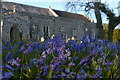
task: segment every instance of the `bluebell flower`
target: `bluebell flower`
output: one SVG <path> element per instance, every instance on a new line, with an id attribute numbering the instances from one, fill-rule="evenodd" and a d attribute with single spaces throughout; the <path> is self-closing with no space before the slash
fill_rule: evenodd
<path id="1" fill-rule="evenodd" d="M 10 65 L 6 64 L 5 67 L 6 68 L 11 69 L 9 70 L 14 71 L 14 67 L 13 69 Z"/>
<path id="2" fill-rule="evenodd" d="M 15 59 L 17 60 L 13 59 L 7 62 L 10 63 L 12 65 L 16 65 L 18 68 L 20 65 L 20 63 L 18 63 L 22 60 L 18 58 Z"/>
<path id="3" fill-rule="evenodd" d="M 29 47 L 23 52 L 27 54 L 31 52 L 33 49 L 30 45 Z"/>
<path id="4" fill-rule="evenodd" d="M 85 58 L 80 61 L 79 65 L 82 65 L 89 62 L 92 58 L 92 54 L 89 55 Z"/>
<path id="5" fill-rule="evenodd" d="M 9 72 L 3 72 L 3 77 L 1 78 L 6 79 L 10 78 L 15 75 L 12 74 L 14 73 Z"/>
<path id="6" fill-rule="evenodd" d="M 9 41 L 5 43 L 7 44 L 5 45 L 9 46 L 11 42 Z"/>
<path id="7" fill-rule="evenodd" d="M 43 73 L 42 74 L 44 77 L 46 75 L 48 71 L 48 67 L 46 66 L 42 66 Z"/>
<path id="8" fill-rule="evenodd" d="M 95 48 L 95 44 L 93 43 L 91 43 L 90 46 L 90 48 Z"/>
<path id="9" fill-rule="evenodd" d="M 30 46 L 30 44 L 26 44 L 26 46 Z"/>
<path id="10" fill-rule="evenodd" d="M 102 72 L 103 71 L 98 71 L 94 76 L 93 74 L 92 78 L 96 78 L 100 77 L 100 76 Z"/>
<path id="11" fill-rule="evenodd" d="M 95 56 L 98 52 L 98 49 L 96 48 L 95 47 L 92 51 L 92 52 Z"/>
<path id="12" fill-rule="evenodd" d="M 55 74 L 52 78 L 58 78 Z"/>
<path id="13" fill-rule="evenodd" d="M 68 76 L 66 76 L 66 79 L 70 79 L 70 77 Z"/>
<path id="14" fill-rule="evenodd" d="M 70 60 L 73 58 L 69 57 L 67 58 Z"/>
<path id="15" fill-rule="evenodd" d="M 105 62 L 104 61 L 104 65 L 110 65 L 114 63 L 112 62 L 107 62 L 109 61 Z"/>
<path id="16" fill-rule="evenodd" d="M 79 57 L 77 57 L 72 58 L 74 59 L 75 62 L 78 58 Z"/>
<path id="17" fill-rule="evenodd" d="M 5 45 L 2 45 L 2 50 L 6 50 L 6 49 Z"/>
<path id="18" fill-rule="evenodd" d="M 98 61 L 102 62 L 103 58 L 99 58 Z"/>
<path id="19" fill-rule="evenodd" d="M 61 71 L 62 70 L 58 67 L 56 67 L 56 69 L 57 73 Z"/>
<path id="20" fill-rule="evenodd" d="M 102 68 L 97 68 L 96 66 L 95 70 L 102 70 Z"/>
<path id="21" fill-rule="evenodd" d="M 41 55 L 42 58 L 46 58 L 46 55 L 47 57 L 45 50 Z"/>
<path id="22" fill-rule="evenodd" d="M 62 73 L 61 76 L 64 77 L 67 75 L 64 73 Z"/>
<path id="23" fill-rule="evenodd" d="M 19 42 L 18 45 L 21 46 L 23 45 L 23 42 Z"/>
<path id="24" fill-rule="evenodd" d="M 23 47 L 21 47 L 19 51 L 24 51 L 26 49 Z"/>
<path id="25" fill-rule="evenodd" d="M 70 73 L 70 69 L 68 68 L 66 68 L 65 71 L 66 73 Z"/>
<path id="26" fill-rule="evenodd" d="M 108 66 L 107 65 L 106 70 L 109 70 L 111 68 Z"/>
<path id="27" fill-rule="evenodd" d="M 70 51 L 69 47 L 68 49 L 65 50 L 65 52 L 69 53 Z"/>
<path id="28" fill-rule="evenodd" d="M 103 46 L 99 48 L 98 49 L 99 53 L 103 53 L 104 51 L 104 46 Z"/>
<path id="29" fill-rule="evenodd" d="M 75 64 L 74 62 L 71 62 L 67 65 L 72 66 L 76 65 Z"/>
<path id="30" fill-rule="evenodd" d="M 44 80 L 40 78 L 41 77 L 36 77 L 36 79 L 34 80 Z"/>
<path id="31" fill-rule="evenodd" d="M 82 69 L 81 71 L 82 75 L 81 76 L 82 78 L 86 78 L 88 76 L 84 70 Z"/>
<path id="32" fill-rule="evenodd" d="M 46 50 L 47 54 L 52 54 L 53 52 L 53 50 L 49 48 Z"/>
<path id="33" fill-rule="evenodd" d="M 14 57 L 13 56 L 9 51 L 5 58 L 7 62 L 8 61 L 10 60 Z"/>
<path id="34" fill-rule="evenodd" d="M 17 64 L 18 63 L 22 60 L 17 57 L 16 60 Z"/>
<path id="35" fill-rule="evenodd" d="M 70 51 L 68 52 L 64 55 L 66 58 L 71 55 L 71 52 Z"/>

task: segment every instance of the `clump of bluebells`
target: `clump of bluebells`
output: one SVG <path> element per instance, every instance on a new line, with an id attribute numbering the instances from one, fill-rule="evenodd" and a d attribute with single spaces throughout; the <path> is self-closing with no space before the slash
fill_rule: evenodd
<path id="1" fill-rule="evenodd" d="M 4 78 L 15 79 L 41 79 L 52 78 L 69 79 L 73 79 L 82 78 L 80 79 L 89 78 L 120 78 L 120 45 L 117 43 L 110 43 L 106 40 L 98 40 L 96 36 L 96 38 L 91 38 L 93 37 L 89 34 L 88 36 L 84 36 L 81 40 L 72 40 L 72 39 L 67 42 L 60 36 L 55 37 L 52 39 L 48 39 L 42 42 L 38 42 L 32 41 L 22 42 L 16 43 L 8 42 L 4 41 L 3 44 L 2 48 L 3 50 L 3 61 L 2 66 L 3 72 L 2 70 L 3 75 L 2 76 L 4 80 Z"/>

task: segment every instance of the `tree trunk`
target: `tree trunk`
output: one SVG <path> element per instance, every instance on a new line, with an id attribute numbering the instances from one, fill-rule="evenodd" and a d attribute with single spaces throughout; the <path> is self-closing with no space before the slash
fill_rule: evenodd
<path id="1" fill-rule="evenodd" d="M 96 25 L 98 29 L 98 37 L 99 39 L 103 39 L 103 30 L 102 21 L 101 14 L 99 8 L 100 7 L 98 7 L 100 2 L 95 2 L 94 6 L 95 4 L 95 10 L 94 8 L 95 14 L 97 21 Z"/>
<path id="2" fill-rule="evenodd" d="M 109 28 L 113 26 L 109 26 L 111 25 L 109 23 L 108 34 L 108 39 L 111 43 L 112 42 L 113 34 L 113 32 L 114 28 Z"/>
<path id="3" fill-rule="evenodd" d="M 120 21 L 119 17 L 115 17 L 111 16 L 110 15 L 109 20 L 108 33 L 108 39 L 111 43 L 112 42 L 113 36 L 113 31 L 116 26 L 120 23 Z"/>

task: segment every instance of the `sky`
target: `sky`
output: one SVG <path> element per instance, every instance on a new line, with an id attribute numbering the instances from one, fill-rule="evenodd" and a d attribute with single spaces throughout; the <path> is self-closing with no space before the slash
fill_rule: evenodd
<path id="1" fill-rule="evenodd" d="M 6 1 L 19 3 L 29 5 L 40 7 L 44 8 L 48 8 L 48 6 L 52 6 L 50 7 L 57 10 L 65 11 L 66 9 L 66 7 L 65 6 L 68 1 L 77 1 L 75 0 L 3 0 L 1 1 Z M 108 5 L 109 3 L 109 8 L 114 10 L 114 12 L 116 15 L 117 17 L 118 15 L 118 9 L 115 8 L 118 7 L 118 3 L 120 0 L 101 0 L 101 2 L 107 2 Z M 106 14 L 102 14 L 103 23 L 108 23 L 107 19 L 105 15 Z M 96 22 L 95 16 L 93 14 L 91 15 L 86 15 L 95 21 Z M 79 11 L 78 14 L 87 14 L 83 11 Z M 82 0 L 85 1 L 87 0 Z"/>

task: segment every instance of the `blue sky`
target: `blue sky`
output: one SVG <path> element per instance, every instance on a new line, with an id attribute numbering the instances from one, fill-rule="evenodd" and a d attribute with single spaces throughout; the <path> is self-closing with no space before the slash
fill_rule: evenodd
<path id="1" fill-rule="evenodd" d="M 68 0 L 4 0 L 2 1 L 7 1 L 19 3 L 24 4 L 35 6 L 39 7 L 48 8 L 48 6 L 51 6 L 51 8 L 64 11 L 66 10 L 65 6 Z M 118 15 L 118 10 L 115 8 L 118 7 L 118 1 L 120 1 L 120 0 L 101 0 L 101 2 L 107 2 L 108 5 L 109 3 L 109 8 L 114 10 L 114 12 L 116 15 L 117 17 Z M 105 14 L 102 15 L 103 19 L 103 23 L 107 23 L 108 22 L 106 18 Z M 96 21 L 94 15 L 90 16 L 92 15 L 88 15 L 88 17 L 89 17 Z M 85 12 L 83 11 L 81 11 L 77 13 L 81 14 L 85 14 Z"/>

